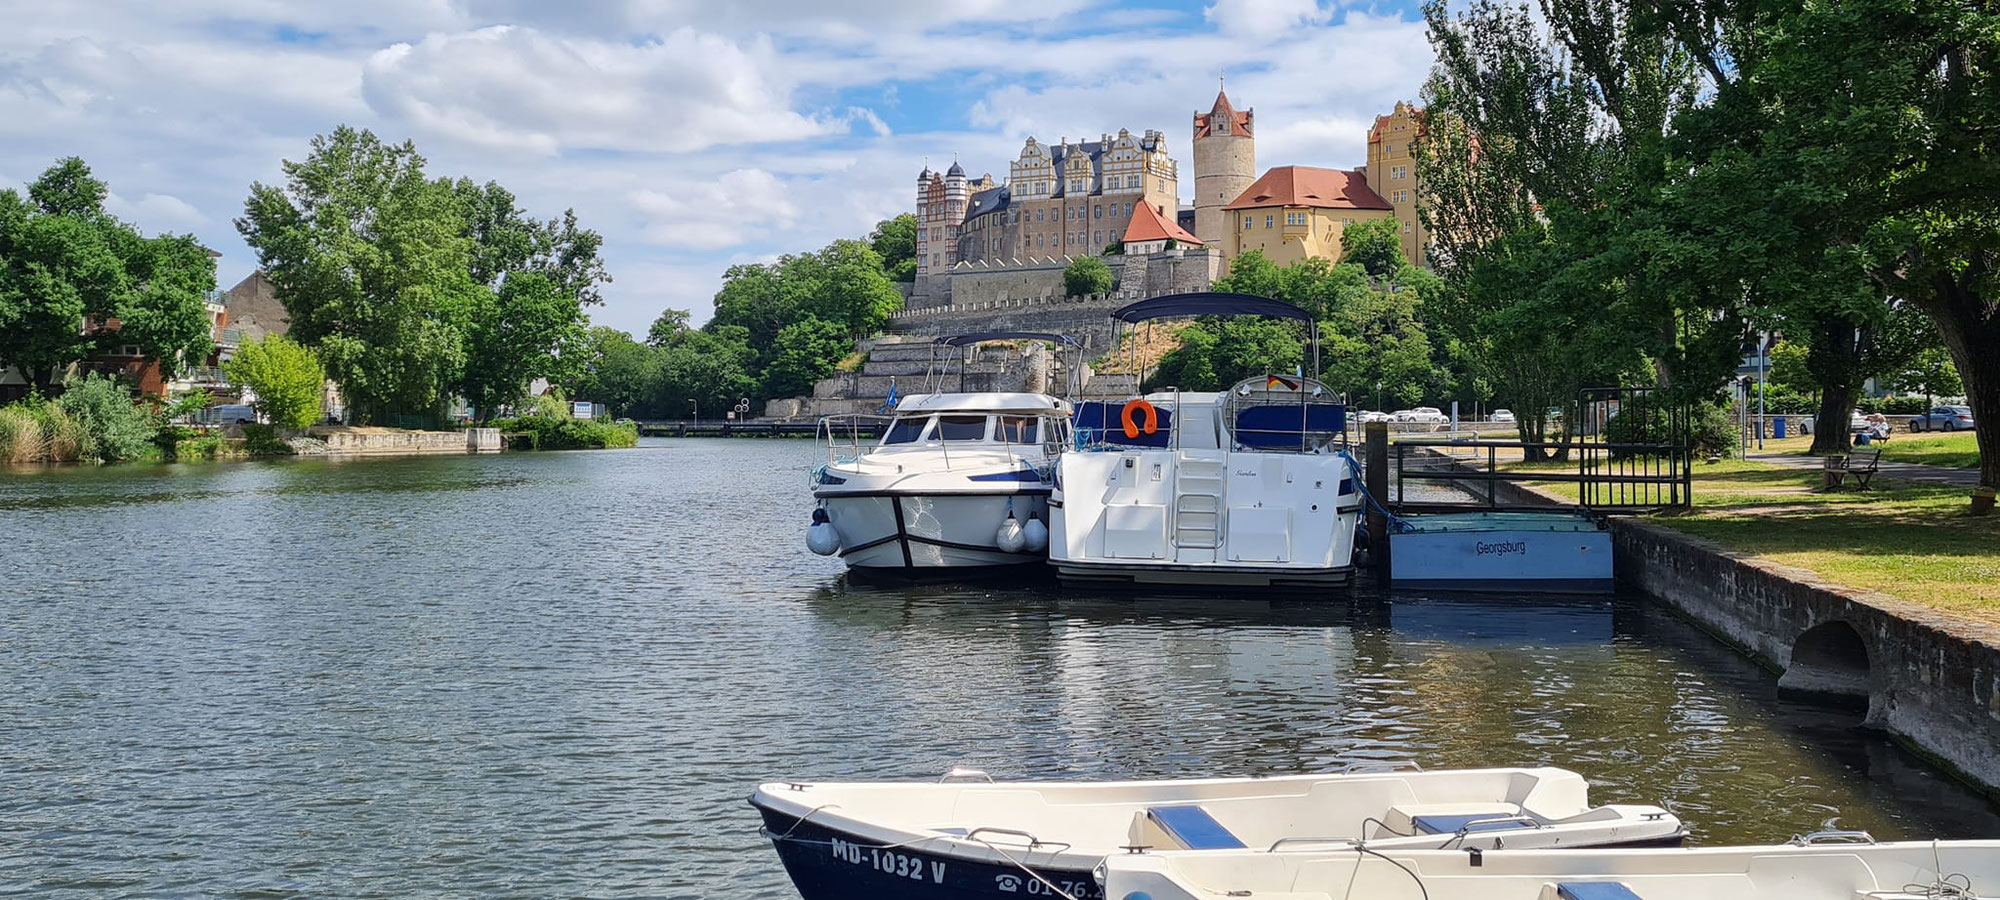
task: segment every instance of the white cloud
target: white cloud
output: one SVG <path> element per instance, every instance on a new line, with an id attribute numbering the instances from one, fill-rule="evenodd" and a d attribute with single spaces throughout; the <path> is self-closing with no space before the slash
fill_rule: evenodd
<path id="1" fill-rule="evenodd" d="M 731 247 L 744 243 L 751 233 L 787 228 L 800 214 L 791 188 L 763 169 L 748 168 L 732 170 L 711 181 L 690 184 L 669 192 L 647 189 L 634 194 L 631 205 L 649 219 L 644 234 L 648 241 L 667 246 L 707 249 Z"/>
<path id="2" fill-rule="evenodd" d="M 148 192 L 134 202 L 114 192 L 107 195 L 105 206 L 114 215 L 137 226 L 144 232 L 149 234 L 176 229 L 185 229 L 208 223 L 208 218 L 193 206 L 175 196 Z"/>
<path id="3" fill-rule="evenodd" d="M 373 54 L 364 68 L 364 95 L 379 114 L 408 123 L 421 132 L 490 147 L 550 155 L 573 149 L 687 152 L 718 145 L 795 140 L 833 133 L 844 126 L 838 119 L 808 117 L 790 109 L 791 85 L 783 79 L 783 66 L 767 40 L 737 41 L 683 27 L 659 40 L 637 45 L 549 35 L 523 27 L 496 26 L 462 33 L 430 36 L 415 44 L 399 43 Z"/>
<path id="4" fill-rule="evenodd" d="M 1205 19 L 1226 33 L 1259 36 L 1275 35 L 1294 28 L 1325 23 L 1331 18 L 1331 11 L 1315 0 L 1218 0 L 1204 9 Z"/>

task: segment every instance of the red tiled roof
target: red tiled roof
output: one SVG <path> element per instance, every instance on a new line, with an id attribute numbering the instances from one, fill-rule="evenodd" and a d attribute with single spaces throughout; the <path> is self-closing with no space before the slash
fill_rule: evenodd
<path id="1" fill-rule="evenodd" d="M 1196 138 L 1209 136 L 1211 122 L 1218 116 L 1223 116 L 1233 123 L 1232 133 L 1239 136 L 1253 136 L 1253 111 L 1235 112 L 1224 92 L 1219 91 L 1214 105 L 1209 113 L 1197 113 L 1195 117 L 1194 130 Z"/>
<path id="2" fill-rule="evenodd" d="M 1347 171 L 1300 166 L 1273 167 L 1223 209 L 1230 210 L 1279 206 L 1390 210 L 1392 206 L 1368 186 L 1365 175 L 1358 171 Z"/>
<path id="3" fill-rule="evenodd" d="M 1176 222 L 1165 218 L 1150 203 L 1139 203 L 1135 207 L 1131 220 L 1122 239 L 1126 243 L 1153 241 L 1172 239 L 1183 245 L 1204 246 L 1202 241 L 1184 229 Z"/>

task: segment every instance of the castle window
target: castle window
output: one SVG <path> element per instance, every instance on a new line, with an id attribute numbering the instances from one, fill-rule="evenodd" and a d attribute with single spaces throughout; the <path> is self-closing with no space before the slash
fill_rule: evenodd
<path id="1" fill-rule="evenodd" d="M 1036 212 L 1036 221 L 1040 222 L 1044 220 L 1045 210 L 1037 209 Z"/>
<path id="2" fill-rule="evenodd" d="M 1101 204 L 1093 207 L 1093 217 L 1101 219 L 1103 216 L 1103 207 Z"/>
<path id="3" fill-rule="evenodd" d="M 1226 135 L 1230 133 L 1230 123 L 1227 116 L 1216 120 L 1216 133 Z"/>
<path id="4" fill-rule="evenodd" d="M 1412 224 L 1405 221 L 1403 228 L 1403 232 L 1406 234 L 1410 234 L 1412 230 Z"/>
<path id="5" fill-rule="evenodd" d="M 1102 231 L 1093 232 L 1092 245 L 1101 245 L 1104 241 Z"/>
<path id="6" fill-rule="evenodd" d="M 1265 218 L 1264 227 L 1269 229 L 1274 228 L 1275 216 L 1266 214 Z"/>
<path id="7" fill-rule="evenodd" d="M 1243 222 L 1243 229 L 1247 231 L 1253 227 L 1253 217 L 1249 216 L 1245 216 Z"/>
<path id="8" fill-rule="evenodd" d="M 1407 168 L 1399 166 L 1392 169 L 1392 179 L 1401 179 L 1406 177 Z"/>

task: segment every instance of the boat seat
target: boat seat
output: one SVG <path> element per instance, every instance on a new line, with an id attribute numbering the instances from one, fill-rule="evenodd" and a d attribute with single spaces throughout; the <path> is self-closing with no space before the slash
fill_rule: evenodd
<path id="1" fill-rule="evenodd" d="M 1558 897 L 1562 900 L 1644 900 L 1639 895 L 1621 882 L 1563 882 L 1556 885 Z"/>
<path id="2" fill-rule="evenodd" d="M 1412 817 L 1411 823 L 1418 833 L 1431 834 L 1455 834 L 1461 831 L 1474 832 L 1499 831 L 1532 827 L 1517 819 L 1506 821 L 1482 821 L 1502 818 L 1504 814 L 1485 813 L 1481 814 L 1439 815 L 1420 815 Z"/>
<path id="3" fill-rule="evenodd" d="M 1146 810 L 1147 818 L 1164 834 L 1188 850 L 1245 849 L 1246 845 L 1223 826 L 1200 806 L 1174 806 L 1151 807 Z"/>

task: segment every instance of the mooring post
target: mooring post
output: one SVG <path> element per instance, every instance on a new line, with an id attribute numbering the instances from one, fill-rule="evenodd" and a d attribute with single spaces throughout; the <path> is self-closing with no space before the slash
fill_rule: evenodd
<path id="1" fill-rule="evenodd" d="M 1374 566 L 1378 583 L 1388 585 L 1390 576 L 1388 522 L 1381 508 L 1389 496 L 1388 459 L 1388 423 L 1377 421 L 1364 423 L 1365 486 L 1368 493 L 1376 502 L 1367 508 L 1370 564 Z"/>

